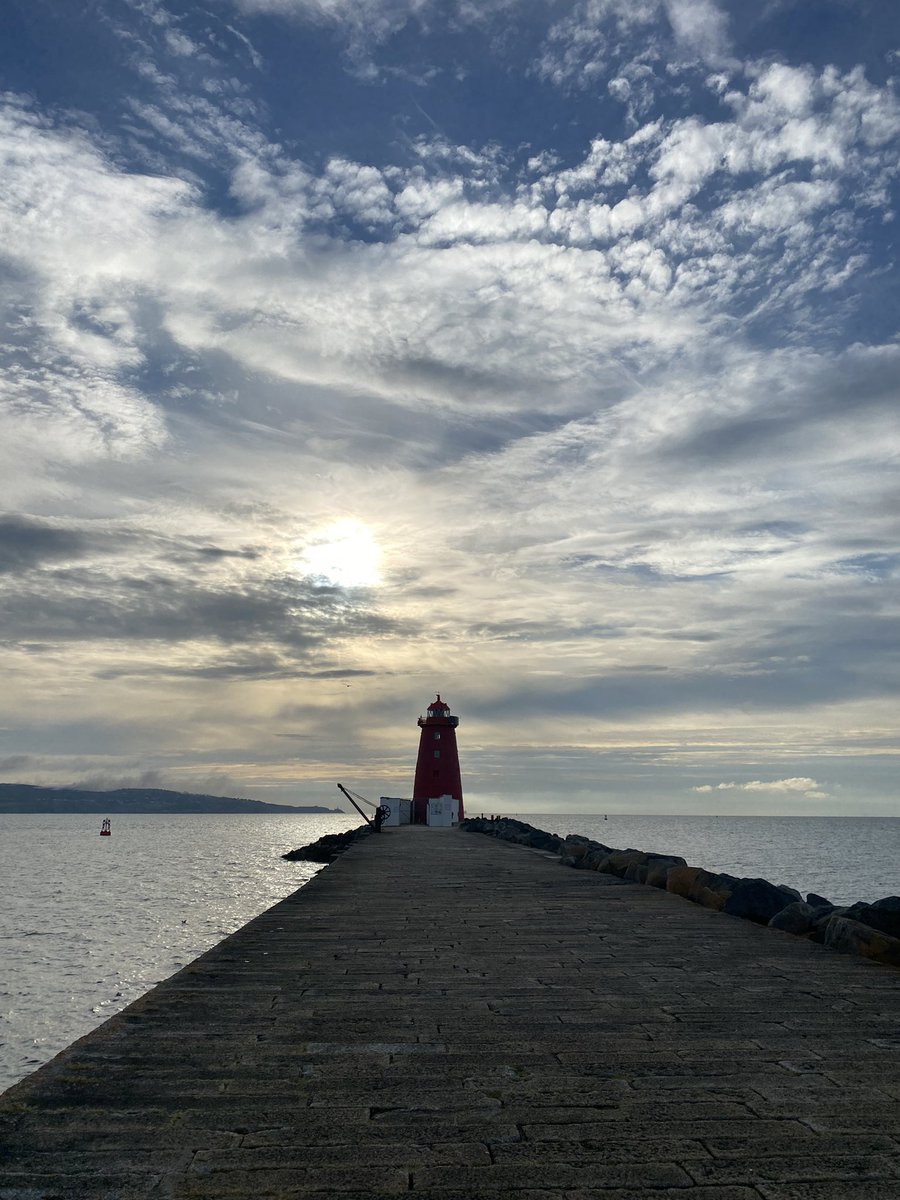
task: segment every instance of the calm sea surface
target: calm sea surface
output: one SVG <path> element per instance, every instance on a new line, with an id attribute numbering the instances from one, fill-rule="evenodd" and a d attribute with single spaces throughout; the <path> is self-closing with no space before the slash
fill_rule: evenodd
<path id="1" fill-rule="evenodd" d="M 360 823 L 357 816 L 272 815 L 115 816 L 111 838 L 99 838 L 99 819 L 80 815 L 0 815 L 0 1090 L 10 1085 L 313 876 L 318 866 L 284 862 L 279 856 L 287 850 Z M 632 847 L 680 854 L 693 864 L 738 875 L 758 875 L 846 903 L 900 893 L 900 819 L 809 818 L 576 816 L 518 814 L 534 826 L 558 833 L 579 833 L 618 848 Z"/>

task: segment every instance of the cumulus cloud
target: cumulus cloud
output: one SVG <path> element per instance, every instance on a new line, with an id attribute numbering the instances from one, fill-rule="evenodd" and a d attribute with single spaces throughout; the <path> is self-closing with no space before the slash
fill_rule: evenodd
<path id="1" fill-rule="evenodd" d="M 730 57 L 726 14 L 715 0 L 665 0 L 665 9 L 679 47 L 709 65 L 718 65 Z"/>
<path id="2" fill-rule="evenodd" d="M 733 782 L 724 782 L 714 785 L 702 785 L 693 787 L 692 791 L 699 793 L 728 792 L 736 791 L 740 792 L 774 794 L 799 794 L 809 800 L 822 800 L 827 798 L 828 794 L 815 779 L 802 777 L 795 777 L 768 781 L 753 780 L 741 783 Z"/>
<path id="3" fill-rule="evenodd" d="M 604 75 L 615 76 L 617 72 L 611 68 L 619 62 L 622 42 L 630 35 L 637 33 L 644 35 L 653 27 L 660 10 L 660 0 L 640 0 L 632 4 L 624 4 L 616 0 L 579 0 L 571 10 L 549 27 L 544 45 L 535 65 L 537 74 L 558 86 L 593 87 Z M 650 57 L 656 57 L 655 35 L 649 48 Z"/>
<path id="4" fill-rule="evenodd" d="M 563 88 L 591 88 L 608 79 L 610 92 L 629 107 L 632 116 L 642 114 L 657 95 L 671 92 L 671 76 L 698 63 L 714 68 L 734 63 L 729 41 L 727 16 L 716 0 L 580 0 L 550 26 L 535 68 L 541 77 Z"/>

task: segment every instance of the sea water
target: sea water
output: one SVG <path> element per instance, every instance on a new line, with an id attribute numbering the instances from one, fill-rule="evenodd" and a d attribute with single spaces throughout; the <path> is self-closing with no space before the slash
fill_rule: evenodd
<path id="1" fill-rule="evenodd" d="M 101 839 L 99 818 L 86 815 L 0 815 L 0 1090 L 6 1088 L 262 911 L 312 878 L 319 866 L 280 859 L 283 852 L 360 823 L 356 815 L 123 815 L 113 817 L 112 837 Z M 617 848 L 635 848 L 682 855 L 690 864 L 738 875 L 758 876 L 823 895 L 840 905 L 900 893 L 900 819 L 669 816 L 510 814 L 550 832 L 581 834 Z"/>

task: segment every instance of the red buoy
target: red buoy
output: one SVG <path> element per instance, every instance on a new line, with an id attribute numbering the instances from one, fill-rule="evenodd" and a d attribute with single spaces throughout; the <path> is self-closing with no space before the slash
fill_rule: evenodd
<path id="1" fill-rule="evenodd" d="M 421 731 L 416 768 L 413 795 L 413 822 L 425 824 L 428 819 L 428 800 L 449 796 L 458 803 L 458 819 L 463 820 L 463 798 L 456 735 L 459 718 L 451 714 L 448 706 L 437 693 L 436 700 L 429 707 L 425 718 L 420 716 L 417 723 Z"/>
<path id="2" fill-rule="evenodd" d="M 100 836 L 111 836 L 111 823 L 109 818 L 104 818 L 101 827 Z"/>

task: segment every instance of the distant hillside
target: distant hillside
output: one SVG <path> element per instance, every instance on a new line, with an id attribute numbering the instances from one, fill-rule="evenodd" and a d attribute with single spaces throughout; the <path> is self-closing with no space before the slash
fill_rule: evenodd
<path id="1" fill-rule="evenodd" d="M 144 814 L 167 813 L 302 813 L 313 814 L 342 813 L 341 809 L 318 806 L 292 806 L 272 804 L 246 799 L 186 793 L 159 789 L 125 788 L 108 791 L 96 791 L 71 788 L 52 788 L 23 784 L 0 784 L 0 813 L 93 813 L 105 815 L 120 813 Z"/>

